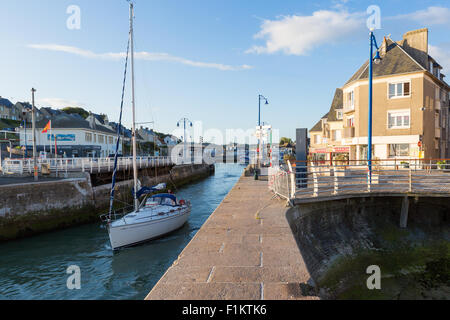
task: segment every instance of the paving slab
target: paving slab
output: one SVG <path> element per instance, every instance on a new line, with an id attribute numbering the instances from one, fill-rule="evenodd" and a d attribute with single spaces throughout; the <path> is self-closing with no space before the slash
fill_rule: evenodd
<path id="1" fill-rule="evenodd" d="M 167 271 L 145 299 L 149 300 L 268 300 L 319 299 L 311 295 L 311 278 L 287 221 L 286 216 L 287 209 L 285 200 L 276 199 L 268 189 L 266 181 L 256 181 L 251 177 L 242 177 Z"/>

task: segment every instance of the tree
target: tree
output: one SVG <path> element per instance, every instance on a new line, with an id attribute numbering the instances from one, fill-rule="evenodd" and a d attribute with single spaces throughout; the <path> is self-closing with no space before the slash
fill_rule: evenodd
<path id="1" fill-rule="evenodd" d="M 89 112 L 82 108 L 78 107 L 68 107 L 61 109 L 64 112 L 68 114 L 78 114 L 85 119 L 89 116 Z"/>
<path id="2" fill-rule="evenodd" d="M 294 144 L 292 140 L 291 139 L 286 137 L 282 137 L 280 140 L 280 145 L 284 145 L 289 144 L 293 145 Z"/>

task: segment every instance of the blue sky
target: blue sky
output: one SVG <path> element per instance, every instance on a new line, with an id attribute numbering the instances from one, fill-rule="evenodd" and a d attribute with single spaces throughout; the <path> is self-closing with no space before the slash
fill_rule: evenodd
<path id="1" fill-rule="evenodd" d="M 310 1 L 288 0 L 277 1 L 207 0 L 136 0 L 135 8 L 137 118 L 139 122 L 156 121 L 155 130 L 172 133 L 179 118 L 187 117 L 193 121 L 202 121 L 204 129 L 217 128 L 221 130 L 237 128 L 249 129 L 257 125 L 258 93 L 264 94 L 271 104 L 262 108 L 262 119 L 280 130 L 280 135 L 294 138 L 296 127 L 311 127 L 329 108 L 336 87 L 341 87 L 368 57 L 367 7 L 373 3 L 381 7 L 382 29 L 375 31 L 379 40 L 390 33 L 393 40 L 399 40 L 406 31 L 426 27 L 430 29 L 431 53 L 446 69 L 450 71 L 450 6 L 448 1 L 337 1 Z M 107 113 L 111 121 L 117 121 L 119 109 L 124 61 L 121 54 L 126 50 L 128 27 L 128 3 L 124 0 L 39 0 L 0 0 L 1 73 L 0 80 L 0 95 L 16 101 L 29 100 L 31 86 L 37 89 L 38 106 L 80 106 L 97 113 Z M 77 5 L 81 10 L 81 30 L 69 30 L 65 24 L 69 16 L 66 11 L 70 5 Z M 125 106 L 125 125 L 131 125 L 129 86 Z"/>

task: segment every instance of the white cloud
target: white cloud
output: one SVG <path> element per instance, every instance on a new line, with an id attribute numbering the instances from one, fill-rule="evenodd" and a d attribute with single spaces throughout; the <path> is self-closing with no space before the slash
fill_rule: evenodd
<path id="1" fill-rule="evenodd" d="M 417 21 L 426 25 L 450 24 L 450 8 L 431 6 L 426 9 L 417 11 L 412 13 L 399 15 L 388 18 L 391 19 L 411 19 Z"/>
<path id="2" fill-rule="evenodd" d="M 252 66 L 246 65 L 234 66 L 217 63 L 201 62 L 195 61 L 175 56 L 165 53 L 153 53 L 144 51 L 142 52 L 135 52 L 135 58 L 137 59 L 149 61 L 166 61 L 179 63 L 195 67 L 216 69 L 224 71 L 235 71 L 252 69 Z M 34 49 L 53 51 L 69 53 L 87 58 L 96 59 L 103 59 L 116 60 L 125 58 L 126 53 L 122 52 L 118 53 L 95 53 L 91 51 L 82 49 L 76 47 L 54 44 L 31 44 L 27 46 Z"/>
<path id="3" fill-rule="evenodd" d="M 450 70 L 450 48 L 446 48 L 446 49 L 441 47 L 430 45 L 429 46 L 429 53 L 443 68 L 444 73 L 449 72 Z"/>
<path id="4" fill-rule="evenodd" d="M 46 107 L 49 106 L 53 108 L 75 107 L 79 107 L 84 108 L 86 105 L 83 103 L 76 101 L 57 98 L 44 98 L 42 99 L 38 99 L 37 102 L 39 104 Z"/>
<path id="5" fill-rule="evenodd" d="M 254 46 L 245 52 L 260 54 L 264 53 L 269 54 L 280 52 L 290 55 L 306 55 L 315 48 L 324 44 L 332 42 L 336 42 L 353 35 L 358 30 L 364 30 L 365 26 L 365 13 L 349 13 L 346 11 L 337 11 L 322 10 L 314 12 L 311 16 L 301 16 L 297 15 L 283 16 L 276 20 L 264 20 L 262 24 L 260 32 L 253 37 L 256 39 L 262 39 L 266 42 L 264 46 Z"/>

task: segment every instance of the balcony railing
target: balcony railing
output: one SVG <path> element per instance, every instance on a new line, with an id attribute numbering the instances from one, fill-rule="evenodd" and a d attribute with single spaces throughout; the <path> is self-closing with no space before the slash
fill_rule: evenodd
<path id="1" fill-rule="evenodd" d="M 355 127 L 344 127 L 344 138 L 351 138 L 355 137 Z"/>

